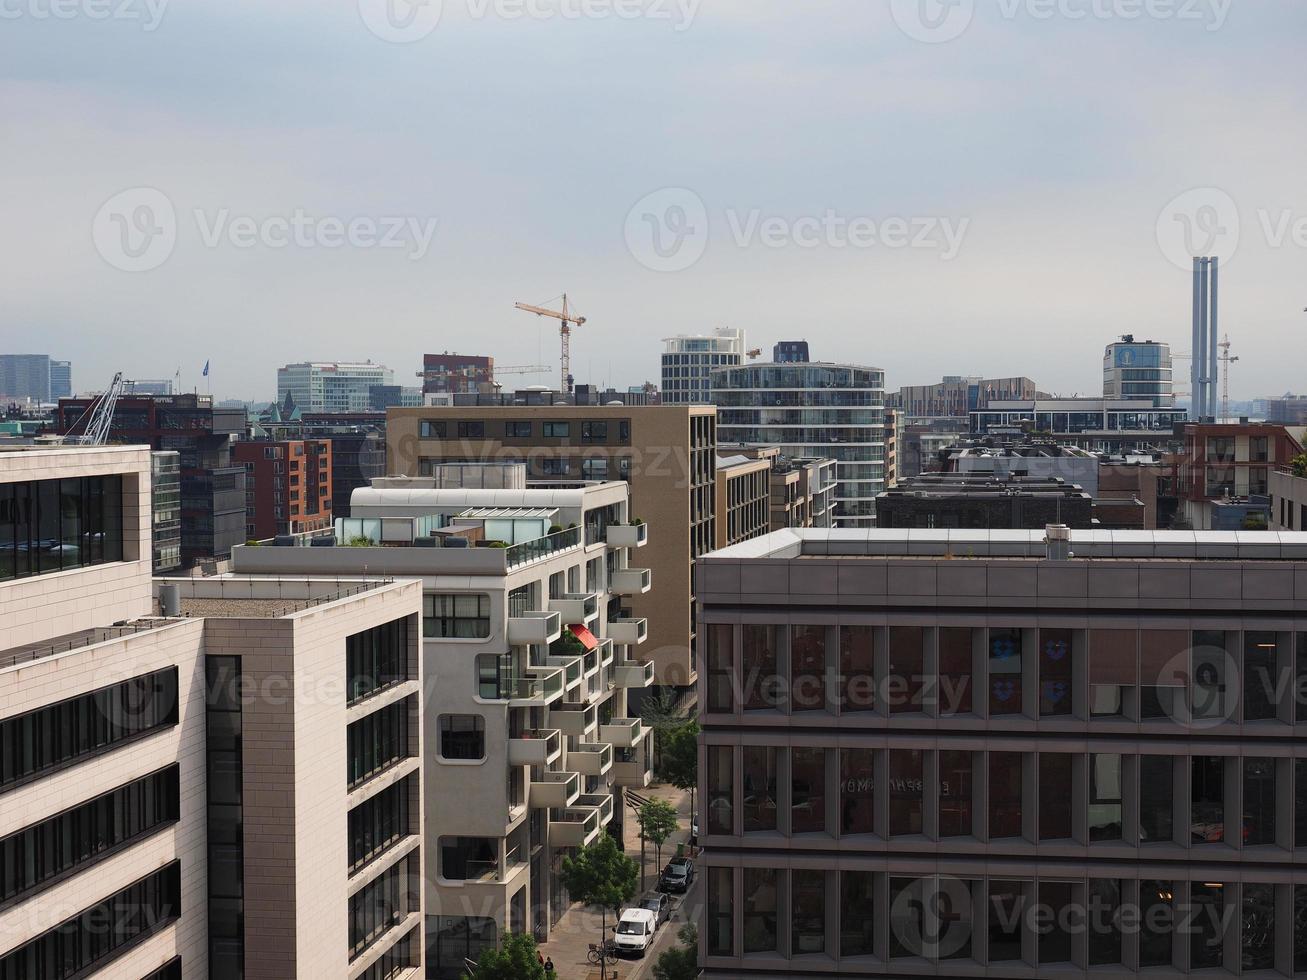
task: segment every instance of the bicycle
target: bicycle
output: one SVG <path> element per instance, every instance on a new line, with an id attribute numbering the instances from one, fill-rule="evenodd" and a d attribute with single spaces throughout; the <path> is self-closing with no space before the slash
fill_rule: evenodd
<path id="1" fill-rule="evenodd" d="M 588 962 L 594 965 L 600 965 L 605 958 L 610 965 L 615 965 L 618 961 L 618 957 L 615 944 L 610 941 L 605 943 L 601 946 L 590 942 L 587 957 Z"/>

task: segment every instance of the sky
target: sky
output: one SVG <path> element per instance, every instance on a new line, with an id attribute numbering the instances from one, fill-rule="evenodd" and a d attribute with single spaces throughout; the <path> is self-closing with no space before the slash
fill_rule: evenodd
<path id="1" fill-rule="evenodd" d="M 557 323 L 514 310 L 514 302 L 547 304 L 564 292 L 588 321 L 572 338 L 576 379 L 623 387 L 657 379 L 662 337 L 732 325 L 767 352 L 778 339 L 808 339 L 815 357 L 883 367 L 889 389 L 947 375 L 1032 376 L 1048 392 L 1099 393 L 1103 346 L 1125 332 L 1190 349 L 1190 254 L 1223 257 L 1221 328 L 1234 344 L 1233 398 L 1306 391 L 1300 342 L 1307 322 L 1306 5 L 1287 0 L 391 0 L 0 0 L 0 350 L 71 358 L 78 390 L 102 389 L 117 369 L 134 379 L 171 377 L 224 398 L 273 398 L 276 367 L 288 361 L 374 359 L 414 385 L 424 351 L 492 354 L 500 365 L 549 365 L 548 373 L 505 378 L 525 385 L 557 379 Z"/>

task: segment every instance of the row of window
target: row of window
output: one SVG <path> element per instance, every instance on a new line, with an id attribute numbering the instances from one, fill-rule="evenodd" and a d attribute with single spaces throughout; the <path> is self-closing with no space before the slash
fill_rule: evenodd
<path id="1" fill-rule="evenodd" d="M 117 745 L 177 724 L 178 712 L 177 669 L 171 667 L 149 674 L 143 675 L 0 721 L 0 793 L 56 770 L 114 749 Z"/>
<path id="2" fill-rule="evenodd" d="M 352 790 L 365 780 L 414 755 L 410 748 L 409 719 L 413 698 L 409 697 L 393 703 L 350 724 L 347 731 L 347 769 L 349 786 Z"/>
<path id="3" fill-rule="evenodd" d="M 394 685 L 402 683 L 409 679 L 409 622 L 407 618 L 401 618 L 347 637 L 346 642 L 348 704 L 353 704 Z"/>
<path id="4" fill-rule="evenodd" d="M 124 785 L 0 839 L 0 907 L 23 898 L 179 820 L 179 769 L 174 765 Z"/>
<path id="5" fill-rule="evenodd" d="M 122 560 L 122 476 L 99 476 L 0 484 L 0 580 L 26 577 Z"/>
<path id="6" fill-rule="evenodd" d="M 415 777 L 410 775 L 355 807 L 348 813 L 349 871 L 353 873 L 410 835 L 410 811 Z"/>
<path id="7" fill-rule="evenodd" d="M 419 436 L 424 439 L 443 439 L 452 437 L 463 439 L 483 439 L 499 434 L 495 430 L 501 423 L 490 423 L 480 420 L 424 420 L 419 421 Z M 606 421 L 583 421 L 575 424 L 582 443 L 608 443 L 610 434 L 610 423 Z M 502 436 L 507 439 L 528 439 L 536 437 L 535 424 L 532 420 L 507 420 L 502 423 Z M 571 439 L 574 423 L 567 421 L 542 421 L 539 434 L 542 439 Z M 620 444 L 630 444 L 630 422 L 622 419 L 611 426 Z"/>
<path id="8" fill-rule="evenodd" d="M 0 960 L 0 980 L 60 980 L 88 975 L 177 919 L 180 914 L 180 864 L 173 862 L 6 954 Z"/>
<path id="9" fill-rule="evenodd" d="M 707 749 L 707 830 L 708 834 L 772 833 L 894 837 L 923 835 L 933 839 L 1063 841 L 1084 843 L 1164 844 L 1307 848 L 1307 760 L 1270 757 L 938 750 L 709 745 Z M 1292 800 L 1294 823 L 1281 819 L 1281 804 Z"/>
<path id="10" fill-rule="evenodd" d="M 153 972 L 142 979 L 144 980 L 182 980 L 182 962 L 180 956 L 173 958 Z"/>
<path id="11" fill-rule="evenodd" d="M 405 917 L 419 908 L 421 880 L 417 854 L 405 858 L 383 872 L 378 877 L 350 896 L 348 915 L 349 925 L 348 946 L 350 960 L 354 960 L 371 946 L 389 930 L 399 924 Z"/>
<path id="12" fill-rule="evenodd" d="M 483 639 L 490 637 L 490 618 L 491 610 L 490 597 L 485 594 L 423 594 L 423 637 L 430 638 Z"/>
<path id="13" fill-rule="evenodd" d="M 768 954 L 801 958 L 809 955 L 888 960 L 968 960 L 990 965 L 1105 967 L 1128 968 L 1226 969 L 1230 973 L 1276 970 L 1277 961 L 1307 971 L 1307 886 L 1277 886 L 1269 883 L 1101 878 L 902 877 L 868 871 L 716 867 L 707 869 L 706 949 L 709 956 Z"/>
<path id="14" fill-rule="evenodd" d="M 357 976 L 355 980 L 393 980 L 418 965 L 417 958 L 421 940 L 419 930 L 415 928 L 402 938 Z"/>
<path id="15" fill-rule="evenodd" d="M 207 656 L 205 662 L 206 708 L 206 818 L 209 967 L 211 976 L 239 980 L 244 976 L 243 724 L 242 658 L 237 656 Z"/>
<path id="16" fill-rule="evenodd" d="M 1160 629 L 1098 629 L 820 625 L 714 624 L 707 628 L 706 704 L 710 712 L 770 710 L 949 715 L 1103 718 L 1211 723 L 1236 722 L 1307 723 L 1307 633 Z M 740 657 L 735 654 L 737 632 L 740 638 Z"/>

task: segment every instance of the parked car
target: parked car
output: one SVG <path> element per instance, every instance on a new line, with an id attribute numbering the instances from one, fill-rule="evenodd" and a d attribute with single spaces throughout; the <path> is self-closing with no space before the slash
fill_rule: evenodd
<path id="1" fill-rule="evenodd" d="M 699 823 L 697 814 L 691 817 L 689 837 L 689 844 L 697 846 L 699 834 Z"/>
<path id="2" fill-rule="evenodd" d="M 668 863 L 660 879 L 660 887 L 663 892 L 687 892 L 694 879 L 694 862 L 688 858 L 676 858 Z"/>
<path id="3" fill-rule="evenodd" d="M 615 931 L 615 946 L 619 955 L 631 955 L 643 958 L 651 947 L 657 926 L 655 913 L 645 908 L 631 908 L 623 912 Z"/>
<path id="4" fill-rule="evenodd" d="M 652 891 L 645 894 L 640 900 L 639 907 L 654 912 L 655 916 L 655 926 L 660 925 L 670 919 L 671 913 L 671 899 L 667 894 L 656 891 Z"/>

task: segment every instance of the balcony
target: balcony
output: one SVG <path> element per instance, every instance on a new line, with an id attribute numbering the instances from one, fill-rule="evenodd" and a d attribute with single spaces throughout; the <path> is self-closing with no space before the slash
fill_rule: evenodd
<path id="1" fill-rule="evenodd" d="M 618 718 L 600 726 L 599 733 L 600 740 L 617 748 L 632 748 L 639 744 L 644 736 L 644 730 L 641 718 L 627 719 Z"/>
<path id="2" fill-rule="evenodd" d="M 541 538 L 511 546 L 505 549 L 506 567 L 510 569 L 554 554 L 561 551 L 580 546 L 581 542 L 581 528 L 568 528 Z"/>
<path id="3" fill-rule="evenodd" d="M 621 595 L 632 595 L 650 592 L 652 585 L 651 571 L 646 568 L 627 568 L 613 571 L 610 576 L 610 592 Z"/>
<path id="4" fill-rule="evenodd" d="M 588 678 L 592 677 L 600 668 L 600 656 L 598 648 L 586 651 L 583 658 L 583 665 L 584 675 Z"/>
<path id="5" fill-rule="evenodd" d="M 654 682 L 654 665 L 652 661 L 645 662 L 639 661 L 625 661 L 614 665 L 613 672 L 613 682 L 617 687 L 626 688 L 641 688 L 651 686 Z"/>
<path id="6" fill-rule="evenodd" d="M 583 775 L 596 777 L 606 775 L 613 767 L 613 747 L 605 743 L 581 743 L 568 750 L 568 765 L 570 769 Z"/>
<path id="7" fill-rule="evenodd" d="M 644 546 L 648 539 L 648 524 L 643 523 L 634 525 L 609 525 L 606 532 L 606 540 L 608 545 L 612 547 L 638 548 Z"/>
<path id="8" fill-rule="evenodd" d="M 637 645 L 643 643 L 647 638 L 647 618 L 640 618 L 614 619 L 609 621 L 608 626 L 609 638 L 615 643 L 627 645 Z"/>
<path id="9" fill-rule="evenodd" d="M 636 757 L 631 761 L 615 760 L 611 773 L 613 783 L 620 786 L 641 788 L 649 785 L 651 781 L 651 773 L 647 767 L 644 750 L 635 752 Z"/>
<path id="10" fill-rule="evenodd" d="M 509 765 L 519 766 L 523 765 L 544 766 L 551 764 L 560 757 L 562 745 L 561 734 L 557 729 L 528 731 L 509 739 Z"/>
<path id="11" fill-rule="evenodd" d="M 512 707 L 543 707 L 558 699 L 563 693 L 564 671 L 558 668 L 550 667 L 527 667 L 527 677 L 507 678 L 504 683 L 504 692 Z"/>
<path id="12" fill-rule="evenodd" d="M 561 669 L 565 676 L 565 687 L 570 687 L 581 681 L 583 674 L 583 658 L 578 655 L 552 655 L 545 658 L 546 663 L 549 667 Z"/>
<path id="13" fill-rule="evenodd" d="M 551 611 L 559 613 L 564 623 L 573 624 L 583 624 L 597 618 L 599 613 L 599 598 L 597 592 L 568 594 L 549 600 L 549 607 Z"/>
<path id="14" fill-rule="evenodd" d="M 601 665 L 611 664 L 614 656 L 614 641 L 610 638 L 606 637 L 600 640 L 597 650 Z"/>
<path id="15" fill-rule="evenodd" d="M 597 726 L 597 708 L 593 706 L 562 704 L 554 707 L 549 716 L 549 724 L 556 727 L 565 736 L 581 737 Z"/>
<path id="16" fill-rule="evenodd" d="M 581 784 L 580 775 L 574 772 L 544 772 L 539 777 L 531 780 L 529 788 L 530 805 L 537 809 L 565 808 L 571 806 L 580 795 Z"/>
<path id="17" fill-rule="evenodd" d="M 508 620 L 508 642 L 512 645 L 547 644 L 554 642 L 562 635 L 562 619 L 557 611 L 531 611 L 518 616 L 510 616 Z"/>
<path id="18" fill-rule="evenodd" d="M 601 828 L 598 809 L 591 807 L 585 808 L 561 809 L 550 812 L 549 843 L 551 847 L 557 848 L 585 846 L 597 838 Z"/>
<path id="19" fill-rule="evenodd" d="M 613 797 L 608 794 L 582 794 L 575 803 L 578 808 L 593 807 L 599 811 L 599 822 L 602 827 L 611 821 L 614 813 L 614 804 Z"/>

